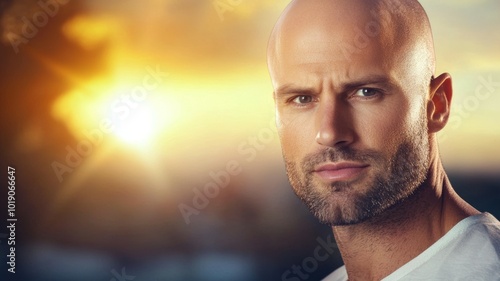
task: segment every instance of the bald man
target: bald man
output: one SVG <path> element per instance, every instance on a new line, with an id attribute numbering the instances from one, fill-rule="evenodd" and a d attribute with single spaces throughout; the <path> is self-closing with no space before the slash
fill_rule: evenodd
<path id="1" fill-rule="evenodd" d="M 500 223 L 491 214 L 479 212 L 458 196 L 448 179 L 440 160 L 436 135 L 446 124 L 449 117 L 452 94 L 451 76 L 447 73 L 435 76 L 435 59 L 432 34 L 426 13 L 416 0 L 294 0 L 285 10 L 273 30 L 268 51 L 268 63 L 273 85 L 278 129 L 288 176 L 294 191 L 322 223 L 331 225 L 345 265 L 324 280 L 500 280 Z M 282 275 L 282 280 L 302 280 L 306 275 L 289 271 Z"/>

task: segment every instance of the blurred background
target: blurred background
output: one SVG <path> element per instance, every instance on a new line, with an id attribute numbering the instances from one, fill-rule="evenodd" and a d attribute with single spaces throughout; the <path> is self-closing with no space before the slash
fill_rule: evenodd
<path id="1" fill-rule="evenodd" d="M 322 249 L 330 257 L 324 261 L 310 261 L 315 249 L 331 239 L 330 229 L 317 223 L 293 193 L 287 181 L 274 125 L 272 91 L 265 62 L 267 39 L 276 20 L 288 1 L 240 0 L 149 0 L 143 1 L 13 0 L 0 2 L 0 117 L 1 133 L 0 146 L 2 170 L 10 165 L 16 169 L 16 275 L 7 274 L 7 228 L 0 224 L 1 280 L 93 281 L 234 280 L 319 280 L 341 264 L 337 248 Z M 479 209 L 500 217 L 500 53 L 500 2 L 494 0 L 426 1 L 421 1 L 430 16 L 436 40 L 438 72 L 450 72 L 454 79 L 453 117 L 440 137 L 441 154 L 453 184 L 461 195 Z M 7 185 L 2 183 L 1 220 L 7 220 Z M 301 274 L 292 272 L 294 265 L 303 267 Z"/>

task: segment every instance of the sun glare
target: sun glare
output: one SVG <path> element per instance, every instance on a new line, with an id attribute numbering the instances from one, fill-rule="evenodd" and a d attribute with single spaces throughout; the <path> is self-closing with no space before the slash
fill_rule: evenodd
<path id="1" fill-rule="evenodd" d="M 148 106 L 144 105 L 143 107 L 139 109 L 133 114 L 125 120 L 124 120 L 118 125 L 116 129 L 115 134 L 120 140 L 128 144 L 142 146 L 149 144 L 152 140 L 158 127 L 155 123 L 155 118 L 152 109 Z"/>
<path id="2" fill-rule="evenodd" d="M 133 100 L 127 89 L 133 89 L 129 82 L 115 83 L 104 80 L 88 81 L 84 88 L 76 88 L 61 96 L 54 104 L 52 109 L 54 118 L 63 121 L 77 140 L 87 139 L 90 132 L 99 131 L 105 141 L 109 137 L 117 142 L 138 148 L 146 148 L 153 144 L 164 135 L 166 130 L 177 118 L 179 105 L 172 100 L 171 92 L 161 87 L 149 93 L 143 101 Z M 102 124 L 108 124 L 108 130 L 104 130 Z"/>

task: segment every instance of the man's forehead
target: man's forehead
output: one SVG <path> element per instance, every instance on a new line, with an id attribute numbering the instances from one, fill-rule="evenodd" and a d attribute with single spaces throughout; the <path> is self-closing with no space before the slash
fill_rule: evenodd
<path id="1" fill-rule="evenodd" d="M 270 41 L 269 50 L 269 65 L 274 85 L 282 84 L 292 80 L 300 79 L 306 81 L 305 77 L 319 74 L 337 81 L 369 73 L 368 69 L 378 68 L 376 72 L 390 72 L 394 76 L 403 76 L 407 77 L 418 75 L 426 79 L 432 75 L 434 67 L 434 52 L 430 27 L 425 13 L 416 0 L 402 1 L 395 12 L 385 1 L 373 0 L 295 0 L 285 11 L 276 26 Z"/>
<path id="2" fill-rule="evenodd" d="M 338 1 L 351 8 L 345 11 L 326 5 L 331 8 L 317 6 L 323 0 L 312 0 L 306 4 L 299 0 L 287 10 L 292 10 L 278 22 L 270 46 L 270 63 L 279 69 L 286 70 L 291 67 L 315 64 L 325 67 L 344 64 L 362 64 L 373 63 L 380 64 L 382 59 L 387 59 L 385 53 L 390 52 L 389 41 L 380 24 L 375 22 L 373 16 L 370 12 L 368 7 L 361 5 L 362 9 L 358 7 L 360 1 Z M 302 13 L 296 13 L 302 9 L 306 11 Z"/>
<path id="3" fill-rule="evenodd" d="M 280 75 L 273 80 L 273 85 L 275 90 L 275 94 L 300 93 L 319 93 L 325 90 L 330 90 L 334 92 L 340 93 L 357 88 L 368 85 L 381 87 L 387 89 L 393 89 L 399 87 L 398 76 L 394 77 L 395 72 L 386 71 L 385 69 L 375 66 L 354 70 L 346 69 L 346 71 L 317 72 L 305 70 L 291 71 L 283 72 L 284 75 Z"/>
<path id="4" fill-rule="evenodd" d="M 360 63 L 364 64 L 369 63 L 374 63 L 378 64 L 388 59 L 387 56 L 388 46 L 382 42 L 364 35 L 357 35 L 350 32 L 341 32 L 335 33 L 325 32 L 316 29 L 309 33 L 303 33 L 298 36 L 290 38 L 284 38 L 276 46 L 276 62 L 290 66 L 301 65 L 309 65 L 314 64 L 319 65 L 330 65 L 355 64 Z"/>
<path id="5" fill-rule="evenodd" d="M 361 76 L 378 76 L 383 75 L 391 70 L 394 60 L 387 56 L 382 45 L 375 41 L 366 43 L 362 48 L 357 47 L 353 41 L 341 40 L 343 37 L 331 37 L 323 36 L 307 36 L 301 39 L 297 38 L 297 44 L 292 44 L 292 42 L 283 41 L 283 45 L 279 47 L 275 56 L 272 69 L 272 75 L 276 81 L 280 84 L 287 81 L 302 80 L 310 80 L 326 78 L 330 78 L 336 81 L 346 81 L 351 79 L 356 79 Z"/>

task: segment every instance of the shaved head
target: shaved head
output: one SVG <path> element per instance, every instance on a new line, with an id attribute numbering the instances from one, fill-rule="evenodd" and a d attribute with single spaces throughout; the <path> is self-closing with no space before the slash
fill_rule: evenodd
<path id="1" fill-rule="evenodd" d="M 409 0 L 293 0 L 282 14 L 273 31 L 269 42 L 268 53 L 268 64 L 273 78 L 284 65 L 292 59 L 298 60 L 302 59 L 310 63 L 314 60 L 314 56 L 324 52 L 331 52 L 330 58 L 332 63 L 346 61 L 352 62 L 356 56 L 361 55 L 365 52 L 375 51 L 382 58 L 406 63 L 405 69 L 411 69 L 420 74 L 427 85 L 435 70 L 435 58 L 432 34 L 428 18 L 423 8 L 418 1 Z"/>
<path id="2" fill-rule="evenodd" d="M 421 5 L 413 0 L 294 0 L 287 7 L 279 19 L 271 35 L 268 50 L 268 64 L 273 84 L 276 109 L 276 120 L 288 176 L 295 192 L 322 222 L 333 225 L 344 225 L 361 223 L 410 198 L 422 185 L 427 176 L 431 149 L 436 143 L 431 141 L 432 115 L 446 108 L 446 99 L 432 99 L 435 67 L 435 59 L 432 34 L 428 18 Z M 446 122 L 446 114 L 436 117 L 440 126 Z"/>

